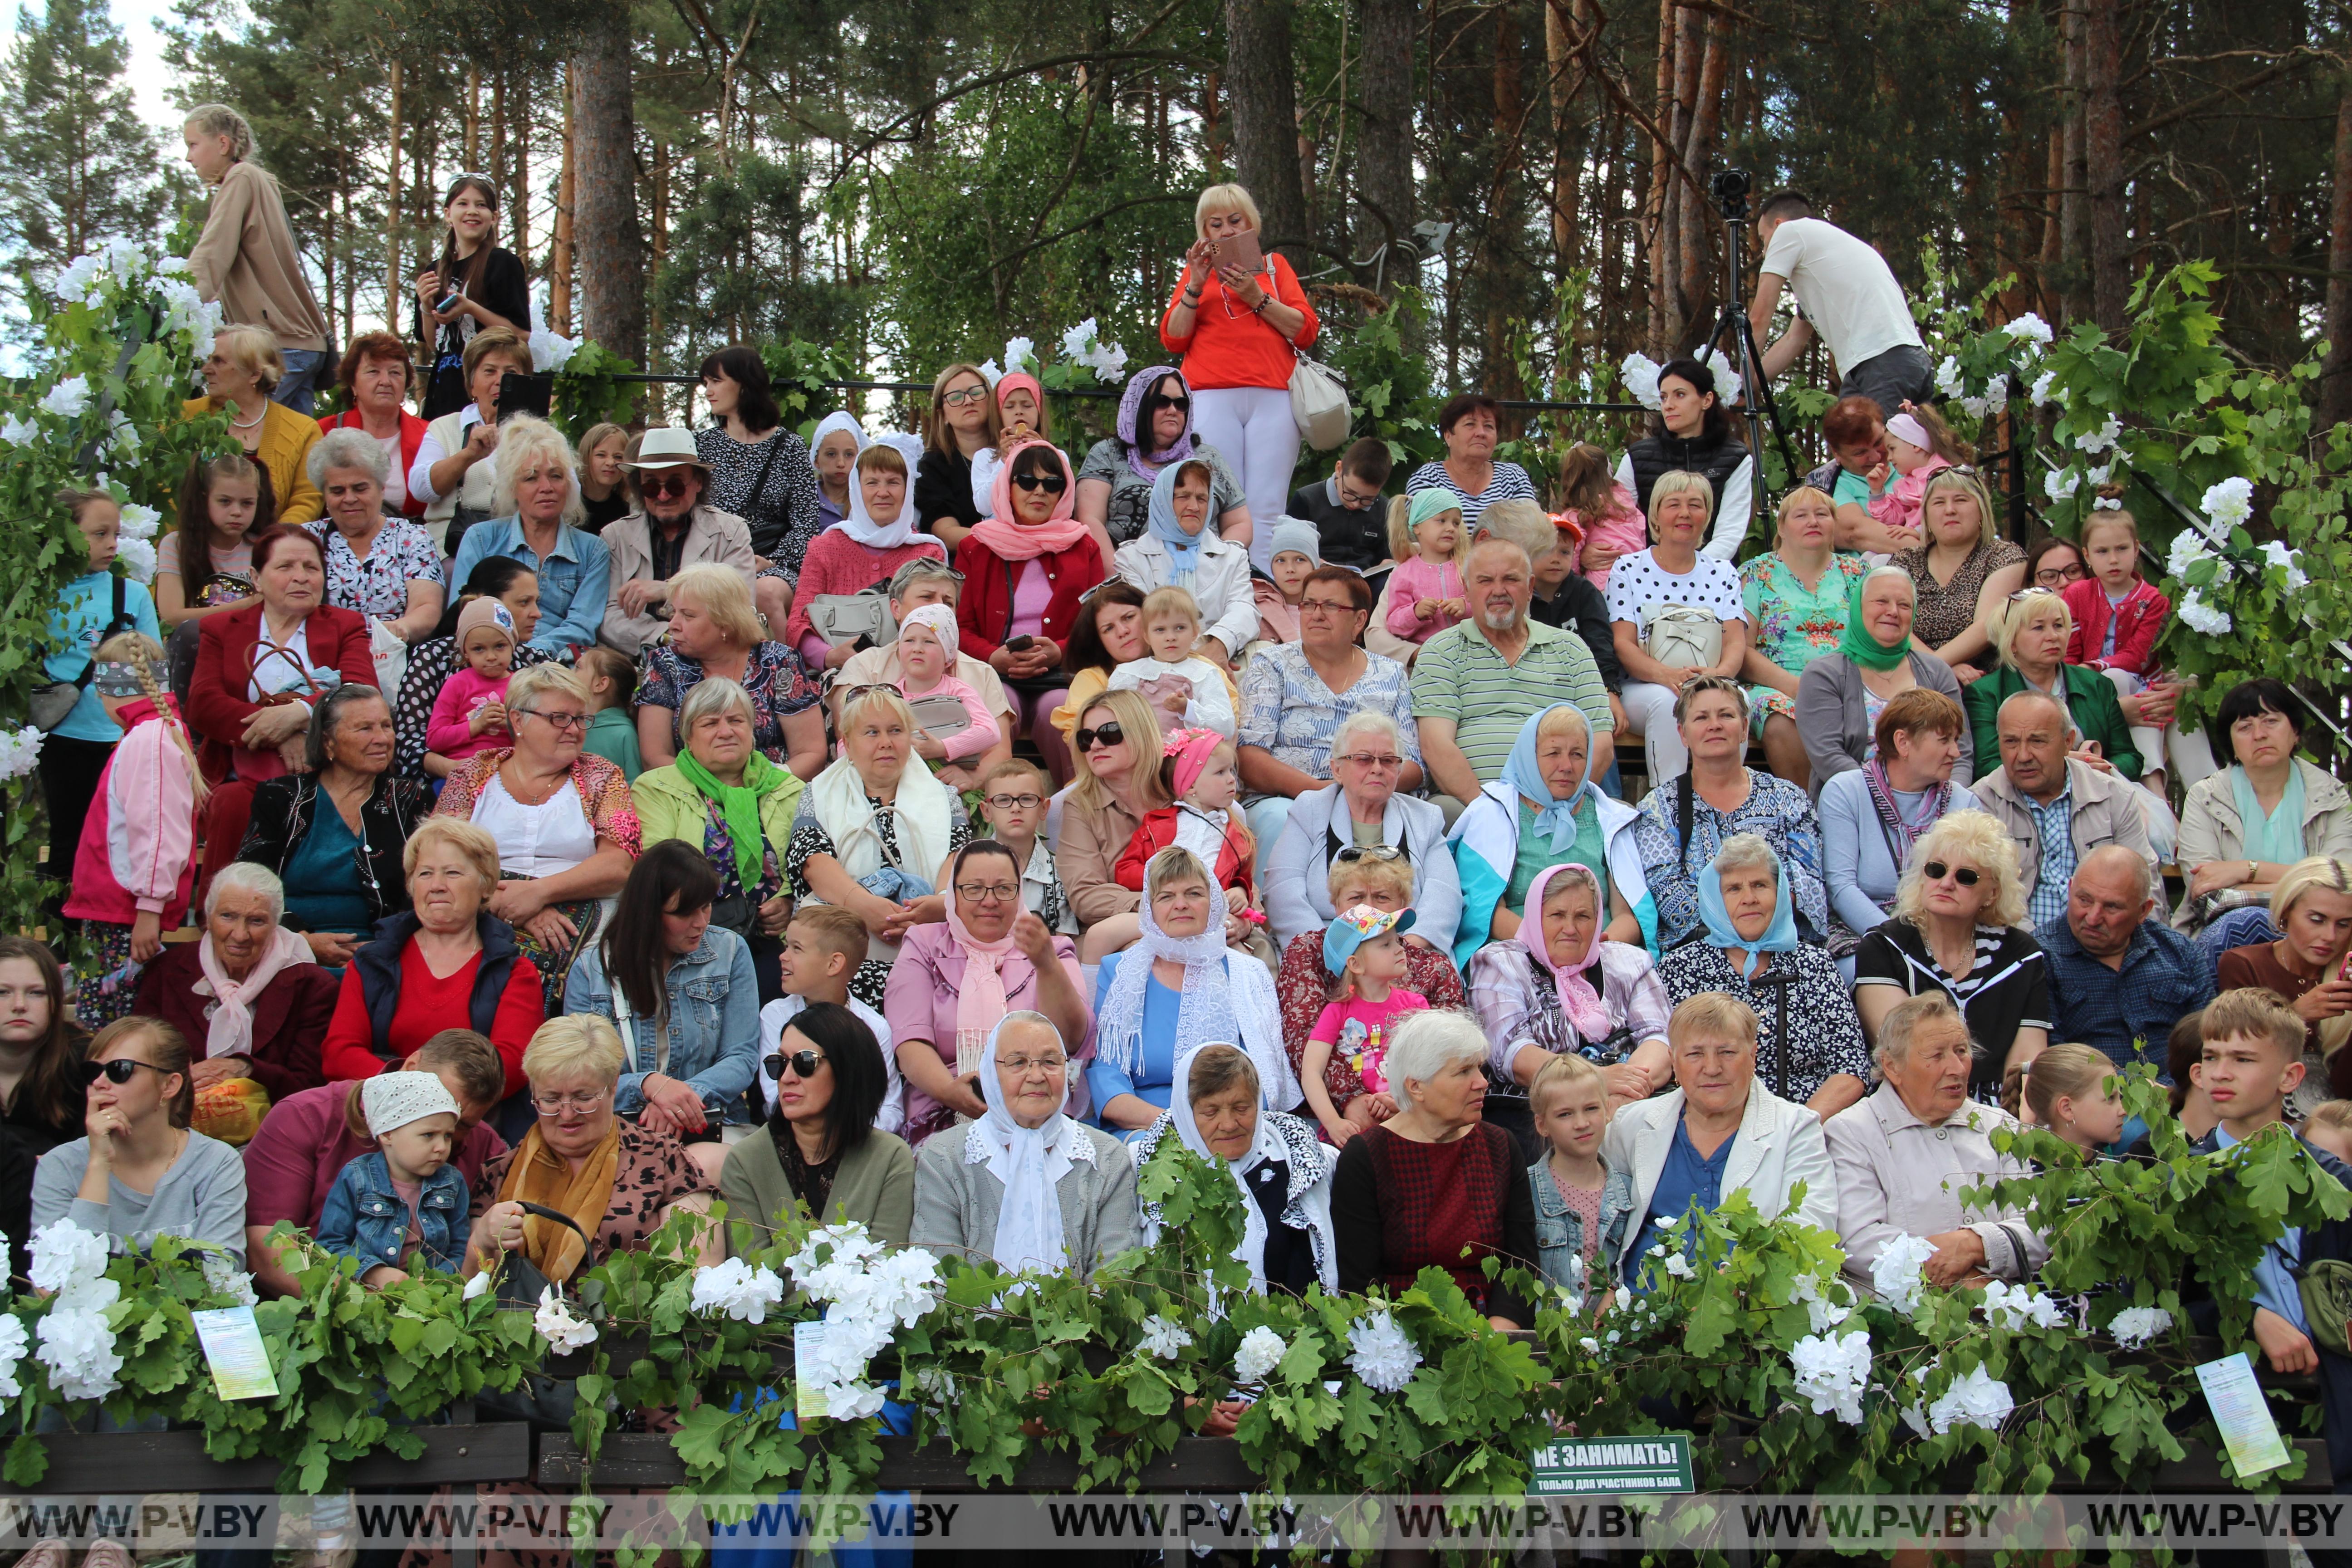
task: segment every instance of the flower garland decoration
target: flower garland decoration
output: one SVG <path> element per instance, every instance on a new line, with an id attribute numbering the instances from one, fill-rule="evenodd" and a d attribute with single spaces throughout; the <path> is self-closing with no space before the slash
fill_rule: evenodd
<path id="1" fill-rule="evenodd" d="M 817 1227 L 786 1264 L 795 1287 L 812 1300 L 827 1303 L 824 1332 L 817 1344 L 795 1362 L 798 1379 L 817 1390 L 830 1416 L 854 1420 L 878 1413 L 886 1400 L 882 1389 L 864 1381 L 872 1357 L 889 1343 L 895 1328 L 912 1327 L 937 1305 L 940 1286 L 937 1256 L 918 1247 L 889 1252 L 858 1222 Z"/>
<path id="2" fill-rule="evenodd" d="M 1242 1339 L 1235 1358 L 1234 1366 L 1236 1380 L 1243 1384 L 1259 1384 L 1279 1363 L 1286 1352 L 1286 1346 L 1281 1335 L 1271 1327 L 1261 1325 L 1249 1331 Z"/>
<path id="3" fill-rule="evenodd" d="M 1348 1364 L 1366 1384 L 1381 1394 L 1392 1394 L 1402 1390 L 1411 1381 L 1424 1359 L 1409 1336 L 1384 1308 L 1357 1320 L 1348 1330 L 1352 1351 Z"/>
<path id="4" fill-rule="evenodd" d="M 1937 1249 L 1928 1241 L 1905 1234 L 1895 1238 L 1883 1248 L 1872 1267 L 1872 1288 L 1894 1311 L 1906 1316 L 1912 1315 L 1920 1302 L 1924 1287 L 1922 1268 Z"/>
<path id="5" fill-rule="evenodd" d="M 551 1284 L 543 1289 L 533 1321 L 535 1329 L 557 1354 L 568 1354 L 584 1348 L 599 1337 L 596 1325 L 577 1316 L 557 1285 Z"/>
<path id="6" fill-rule="evenodd" d="M 1872 1349 L 1867 1330 L 1858 1328 L 1838 1336 L 1817 1334 L 1800 1339 L 1788 1352 L 1794 1376 L 1794 1393 L 1809 1402 L 1814 1415 L 1834 1415 L 1846 1425 L 1860 1425 L 1863 1419 L 1861 1401 L 1869 1385 Z"/>
<path id="7" fill-rule="evenodd" d="M 101 1399 L 118 1389 L 122 1363 L 108 1313 L 121 1299 L 121 1286 L 105 1273 L 109 1254 L 108 1239 L 62 1219 L 35 1229 L 30 1243 L 30 1279 L 37 1289 L 50 1293 L 49 1309 L 37 1324 L 36 1358 L 47 1368 L 58 1391 L 66 1400 Z"/>
<path id="8" fill-rule="evenodd" d="M 1903 1412 L 1904 1420 L 1921 1436 L 1942 1436 L 1960 1426 L 1972 1426 L 1996 1431 L 2014 1410 L 2014 1401 L 2005 1382 L 1992 1378 L 1981 1363 L 1956 1381 L 1923 1412 L 1916 1403 Z"/>
<path id="9" fill-rule="evenodd" d="M 1192 1335 L 1177 1323 L 1156 1312 L 1144 1319 L 1139 1344 L 1146 1352 L 1162 1361 L 1174 1361 L 1181 1352 L 1194 1342 Z"/>
<path id="10" fill-rule="evenodd" d="M 2117 1312 L 2108 1325 L 2108 1331 L 2121 1348 L 2128 1351 L 2142 1348 L 2170 1329 L 2174 1321 L 2170 1312 L 2160 1307 L 2130 1307 Z"/>
<path id="11" fill-rule="evenodd" d="M 700 1315 L 723 1315 L 730 1320 L 757 1325 L 765 1322 L 768 1310 L 781 1305 L 784 1295 L 782 1280 L 774 1271 L 762 1265 L 756 1268 L 741 1258 L 731 1258 L 719 1264 L 696 1269 L 689 1301 L 691 1309 Z"/>

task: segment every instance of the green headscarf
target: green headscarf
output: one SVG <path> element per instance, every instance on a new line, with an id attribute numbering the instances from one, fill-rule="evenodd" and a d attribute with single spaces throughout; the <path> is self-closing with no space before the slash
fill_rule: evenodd
<path id="1" fill-rule="evenodd" d="M 1838 650 L 1859 667 L 1880 671 L 1892 670 L 1907 658 L 1913 646 L 1909 633 L 1892 649 L 1880 645 L 1863 625 L 1863 601 L 1867 586 L 1879 576 L 1891 574 L 1909 579 L 1909 574 L 1894 566 L 1882 566 L 1864 574 L 1855 582 L 1849 597 L 1847 619 Z"/>
<path id="2" fill-rule="evenodd" d="M 748 756 L 741 787 L 724 784 L 688 752 L 680 752 L 676 764 L 681 773 L 706 798 L 717 804 L 732 839 L 740 881 L 748 895 L 756 889 L 764 856 L 765 839 L 760 815 L 760 800 L 784 785 L 790 774 L 755 749 Z"/>

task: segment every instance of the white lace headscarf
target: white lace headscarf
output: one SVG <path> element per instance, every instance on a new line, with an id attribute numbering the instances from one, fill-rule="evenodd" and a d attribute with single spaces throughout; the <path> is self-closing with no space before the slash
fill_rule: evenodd
<path id="1" fill-rule="evenodd" d="M 1016 1023 L 1039 1025 L 1060 1046 L 1058 1034 L 1042 1015 L 1024 1011 L 1009 1014 L 989 1033 L 977 1076 L 987 1110 L 968 1134 L 1004 1188 L 995 1234 L 986 1249 L 1002 1269 L 1058 1271 L 1070 1267 L 1056 1184 L 1072 1167 L 1064 1135 L 1069 1129 L 1068 1119 L 1059 1108 L 1038 1128 L 1024 1128 L 1012 1115 L 996 1069 L 999 1046 L 1005 1028 Z"/>
<path id="2" fill-rule="evenodd" d="M 1270 1230 L 1261 1205 L 1252 1196 L 1253 1174 L 1270 1159 L 1293 1173 L 1285 1195 L 1284 1222 L 1309 1231 L 1318 1270 L 1328 1289 L 1336 1289 L 1336 1236 L 1330 1214 L 1329 1158 L 1305 1126 L 1259 1106 L 1252 1148 L 1240 1158 L 1227 1161 L 1208 1147 L 1195 1120 L 1191 1089 L 1193 1066 L 1202 1051 L 1219 1046 L 1234 1048 L 1231 1041 L 1211 1041 L 1192 1047 L 1177 1059 L 1169 1115 L 1174 1131 L 1186 1149 L 1226 1168 L 1244 1197 L 1244 1235 L 1234 1256 L 1249 1268 L 1253 1289 L 1261 1294 L 1268 1289 L 1263 1268 Z M 1297 1142 L 1286 1142 L 1284 1122 L 1288 1122 Z"/>

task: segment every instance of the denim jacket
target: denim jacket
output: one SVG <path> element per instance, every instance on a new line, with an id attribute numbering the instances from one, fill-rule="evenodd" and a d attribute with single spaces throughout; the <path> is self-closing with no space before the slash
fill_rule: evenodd
<path id="1" fill-rule="evenodd" d="M 1549 1283 L 1570 1289 L 1581 1297 L 1586 1269 L 1595 1251 L 1582 1236 L 1581 1215 L 1567 1205 L 1549 1171 L 1549 1153 L 1527 1168 L 1534 1202 L 1540 1270 Z M 1614 1256 L 1633 1209 L 1633 1194 L 1628 1173 L 1611 1170 L 1606 1173 L 1599 1219 L 1602 1257 Z"/>
<path id="2" fill-rule="evenodd" d="M 754 1120 L 746 1093 L 757 1076 L 759 1050 L 759 988 L 749 948 L 741 936 L 713 923 L 694 952 L 672 962 L 667 973 L 669 1040 L 667 1075 L 694 1089 L 715 1121 L 740 1124 Z M 567 979 L 564 1011 L 568 1014 L 594 1014 L 615 1020 L 630 1055 L 618 1081 L 615 1110 L 625 1117 L 645 1110 L 644 1079 L 656 1070 L 660 1044 L 656 1018 L 626 1010 L 604 966 L 601 942 L 583 952 Z"/>
<path id="3" fill-rule="evenodd" d="M 394 1188 L 386 1157 L 379 1151 L 355 1158 L 343 1167 L 327 1195 L 316 1230 L 317 1244 L 335 1256 L 360 1259 L 362 1274 L 373 1266 L 401 1267 L 408 1217 L 407 1205 Z M 469 1227 L 469 1196 L 465 1178 L 453 1163 L 445 1163 L 425 1182 L 417 1205 L 417 1220 L 423 1241 L 416 1253 L 421 1263 L 444 1271 L 453 1271 L 461 1264 Z"/>

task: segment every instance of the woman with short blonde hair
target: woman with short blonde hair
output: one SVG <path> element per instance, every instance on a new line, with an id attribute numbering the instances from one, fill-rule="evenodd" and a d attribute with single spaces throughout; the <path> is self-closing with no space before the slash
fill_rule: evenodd
<path id="1" fill-rule="evenodd" d="M 754 708 L 756 746 L 769 762 L 787 767 L 803 781 L 814 778 L 826 765 L 825 729 L 819 689 L 805 663 L 783 641 L 773 639 L 757 609 L 749 579 L 739 569 L 719 563 L 699 563 L 683 567 L 668 581 L 669 628 L 667 641 L 645 645 L 643 671 L 635 695 L 639 742 L 646 768 L 658 768 L 675 763 L 683 741 L 681 719 L 685 699 L 698 682 L 711 677 L 725 677 L 745 689 Z"/>
<path id="2" fill-rule="evenodd" d="M 2023 583 L 2025 553 L 2019 546 L 1998 536 L 1998 513 L 1973 467 L 1942 468 L 1927 480 L 1921 500 L 1922 544 L 1898 552 L 1892 561 L 1912 576 L 1918 590 L 1913 637 L 1951 667 L 1963 686 L 1973 683 L 1990 662 L 1993 648 L 1991 626 L 1996 612 Z"/>
<path id="3" fill-rule="evenodd" d="M 503 556 L 530 568 L 537 580 L 541 622 L 524 640 L 540 652 L 568 658 L 595 645 L 610 594 L 611 555 L 602 539 L 585 531 L 588 512 L 572 448 L 557 427 L 533 416 L 517 415 L 505 421 L 493 463 L 492 518 L 467 530 L 449 571 L 452 583 L 467 584 L 480 563 Z"/>
<path id="4" fill-rule="evenodd" d="M 288 373 L 278 342 L 271 332 L 255 326 L 228 326 L 215 331 L 212 352 L 200 366 L 206 395 L 184 402 L 181 412 L 188 420 L 225 413 L 232 435 L 247 456 L 268 471 L 271 495 L 279 501 L 276 522 L 306 524 L 318 519 L 324 509 L 320 493 L 309 470 L 310 454 L 322 435 L 319 424 L 273 397 Z"/>

